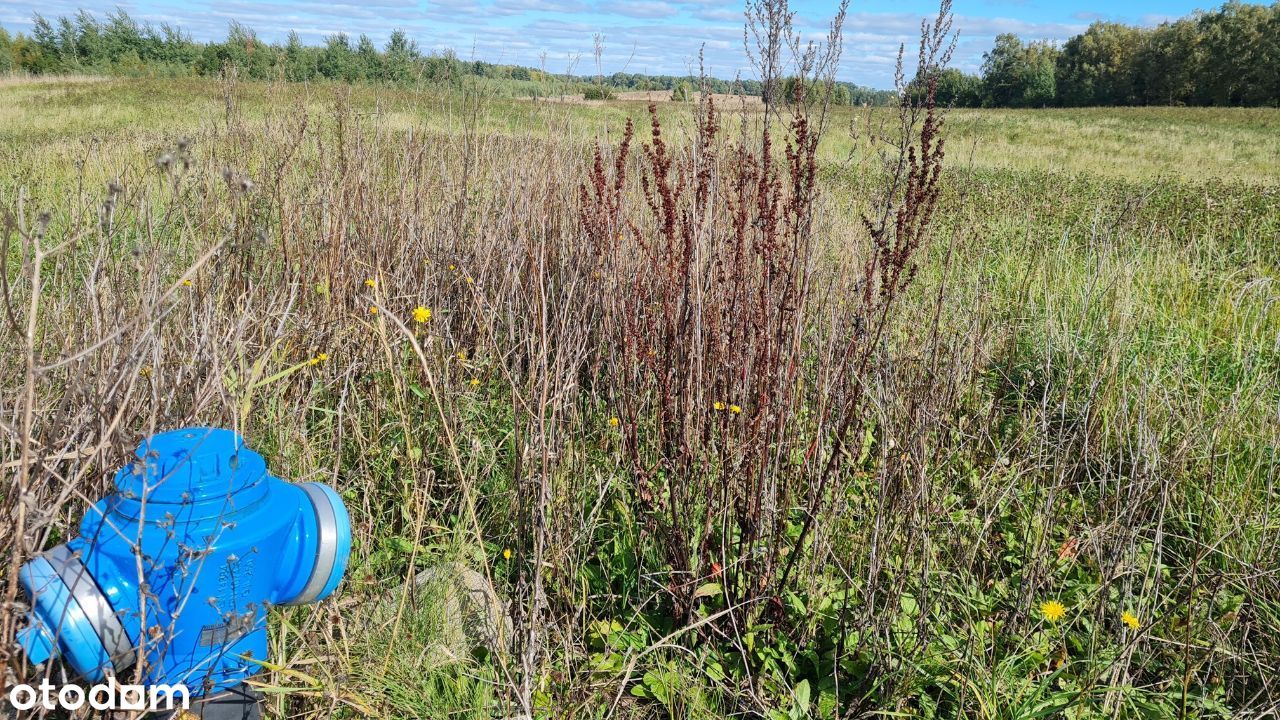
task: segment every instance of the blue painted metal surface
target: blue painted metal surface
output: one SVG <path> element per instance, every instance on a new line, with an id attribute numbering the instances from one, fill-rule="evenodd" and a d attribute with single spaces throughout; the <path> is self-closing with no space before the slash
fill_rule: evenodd
<path id="1" fill-rule="evenodd" d="M 115 475 L 116 491 L 88 509 L 76 538 L 33 559 L 20 570 L 20 580 L 33 605 L 19 640 L 30 661 L 38 664 L 56 655 L 88 681 L 97 682 L 142 660 L 144 683 L 185 683 L 194 696 L 231 688 L 256 671 L 267 653 L 266 614 L 271 605 L 315 602 L 332 594 L 345 574 L 351 543 L 349 514 L 333 489 L 318 483 L 292 484 L 268 474 L 264 458 L 246 447 L 240 435 L 224 429 L 190 428 L 158 434 L 138 447 L 138 459 Z"/>

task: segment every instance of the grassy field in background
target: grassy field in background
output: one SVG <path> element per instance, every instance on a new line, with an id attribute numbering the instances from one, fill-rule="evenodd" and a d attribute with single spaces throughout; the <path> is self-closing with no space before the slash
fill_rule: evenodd
<path id="1" fill-rule="evenodd" d="M 1039 170 L 1136 180 L 1167 177 L 1193 181 L 1213 179 L 1272 185 L 1280 183 L 1280 114 L 1271 109 L 1219 108 L 1088 108 L 1035 110 L 953 110 L 949 116 L 952 165 L 988 169 Z M 0 81 L 5 104 L 0 110 L 0 137 L 9 167 L 26 167 L 31 154 L 16 152 L 36 144 L 46 151 L 74 153 L 90 138 L 99 142 L 162 143 L 174 133 L 192 132 L 216 122 L 224 107 L 223 91 L 217 82 L 206 80 L 124 80 L 87 78 L 69 81 Z M 482 88 L 474 94 L 487 104 L 480 122 L 483 130 L 524 135 L 569 130 L 569 140 L 590 141 L 601 131 L 619 132 L 626 119 L 644 120 L 646 103 L 618 101 L 586 106 L 484 97 Z M 459 93 L 356 89 L 353 102 L 364 110 L 384 114 L 389 124 L 400 127 L 457 128 L 467 115 L 468 96 Z M 823 152 L 832 162 L 847 159 L 869 132 L 892 121 L 892 109 L 838 108 Z M 321 110 L 332 104 L 332 87 L 321 85 L 305 87 L 287 84 L 273 87 L 268 95 L 262 85 L 245 94 L 243 111 L 258 118 L 275 103 Z M 688 105 L 662 103 L 663 116 L 688 121 Z"/>
<path id="2" fill-rule="evenodd" d="M 1208 718 L 1261 717 L 1280 708 L 1280 284 L 1280 111 L 1259 109 L 956 110 L 946 115 L 947 167 L 937 216 L 915 280 L 886 329 L 865 426 L 839 480 L 839 508 L 815 534 L 788 590 L 744 627 L 726 624 L 729 565 L 672 572 L 629 466 L 628 399 L 603 388 L 601 366 L 572 362 L 603 341 L 596 308 L 620 293 L 584 261 L 577 205 L 596 141 L 617 142 L 628 117 L 647 135 L 644 103 L 575 106 L 485 97 L 480 93 L 162 80 L 0 81 L 0 206 L 51 211 L 50 238 L 92 231 L 46 267 L 36 343 L 45 362 L 96 349 L 42 377 L 35 396 L 46 448 L 104 443 L 89 459 L 54 465 L 43 497 L 57 497 L 56 478 L 76 477 L 84 497 L 98 497 L 129 444 L 151 428 L 189 422 L 235 425 L 283 478 L 335 481 L 352 509 L 357 546 L 348 582 L 333 602 L 275 613 L 273 633 L 272 717 L 633 717 Z M 845 327 L 879 180 L 866 130 L 894 123 L 890 110 L 839 109 L 821 149 L 818 268 L 795 388 L 799 426 L 821 425 L 825 336 Z M 408 604 L 393 622 L 372 608 L 400 594 L 411 571 L 447 559 L 482 570 L 511 601 L 517 646 L 458 650 L 434 608 Z M 691 404 L 723 417 L 694 437 L 708 448 L 707 475 L 723 474 L 735 437 L 724 400 L 750 419 L 756 401 L 710 387 Z M 19 336 L 4 331 L 0 407 L 9 437 L 24 388 Z M 673 625 L 662 599 L 675 581 L 698 587 L 690 627 Z M 32 255 L 11 243 L 4 268 L 22 314 Z M 663 103 L 664 138 L 680 148 L 692 132 L 692 106 Z M 155 164 L 188 136 L 195 162 L 188 175 Z M 123 185 L 113 229 L 99 231 L 108 180 Z M 777 453 L 800 478 L 814 470 L 800 442 Z M 56 533 L 71 527 L 81 509 L 73 501 L 48 521 Z M 253 191 L 237 191 L 223 167 L 252 179 Z M 804 519 L 790 516 L 780 533 L 794 539 Z M 758 117 L 724 114 L 728 132 Z M 416 306 L 432 308 L 430 324 L 411 321 Z M 1062 602 L 1064 617 L 1045 617 L 1048 602 Z M 19 452 L 11 436 L 0 461 Z"/>

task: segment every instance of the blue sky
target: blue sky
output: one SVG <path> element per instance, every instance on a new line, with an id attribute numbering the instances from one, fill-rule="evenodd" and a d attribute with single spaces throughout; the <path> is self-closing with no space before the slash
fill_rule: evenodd
<path id="1" fill-rule="evenodd" d="M 753 76 L 743 50 L 742 0 L 310 0 L 0 0 L 0 24 L 11 30 L 29 30 L 33 12 L 52 18 L 85 9 L 102 18 L 118 5 L 140 21 L 177 23 L 199 40 L 222 39 L 229 22 L 236 19 L 254 29 L 266 41 L 282 40 L 293 29 L 308 43 L 318 44 L 331 33 L 366 34 L 381 45 L 395 28 L 404 29 L 425 52 L 451 48 L 462 58 L 540 67 L 559 72 L 594 73 L 593 34 L 604 34 L 604 73 L 619 71 L 678 74 L 695 71 L 699 46 L 705 42 L 708 71 L 717 77 Z M 961 38 L 953 65 L 973 72 L 997 33 L 1013 32 L 1027 39 L 1065 40 L 1099 18 L 1149 26 L 1211 5 L 1183 0 L 1082 0 L 1073 3 L 1044 0 L 955 0 L 953 8 Z M 849 9 L 840 79 L 876 87 L 891 87 L 897 45 L 907 41 L 909 57 L 923 17 L 936 13 L 937 4 L 928 0 L 854 0 Z M 825 36 L 826 24 L 836 4 L 830 0 L 791 0 L 801 30 L 816 37 Z"/>

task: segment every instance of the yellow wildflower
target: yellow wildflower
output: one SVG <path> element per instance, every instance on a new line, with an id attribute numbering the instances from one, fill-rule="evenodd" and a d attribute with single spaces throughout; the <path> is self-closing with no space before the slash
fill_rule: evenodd
<path id="1" fill-rule="evenodd" d="M 620 419 L 615 416 L 609 419 L 609 425 L 612 427 L 618 427 L 620 423 Z"/>
<path id="2" fill-rule="evenodd" d="M 364 280 L 364 284 L 368 287 L 372 288 L 376 288 L 376 280 L 372 278 Z"/>
<path id="3" fill-rule="evenodd" d="M 329 359 L 328 353 L 322 352 L 317 355 L 317 359 L 321 361 L 325 361 Z"/>
<path id="4" fill-rule="evenodd" d="M 317 356 L 316 358 L 312 358 L 308 360 L 308 365 L 313 366 L 317 365 L 321 362 Z"/>
<path id="5" fill-rule="evenodd" d="M 375 306 L 370 306 L 369 309 L 369 313 L 375 316 L 378 312 L 378 308 Z"/>
<path id="6" fill-rule="evenodd" d="M 466 283 L 469 284 L 473 284 L 473 282 L 474 282 L 472 277 L 469 276 L 465 278 Z"/>
<path id="7" fill-rule="evenodd" d="M 145 378 L 151 376 L 152 370 L 151 366 L 145 366 L 139 369 L 139 375 Z"/>
<path id="8" fill-rule="evenodd" d="M 1141 624 L 1136 615 L 1127 610 L 1122 613 L 1121 618 L 1122 622 L 1130 628 L 1136 630 L 1140 628 Z"/>
<path id="9" fill-rule="evenodd" d="M 715 401 L 713 404 L 714 409 L 718 411 L 723 411 L 726 407 L 725 403 L 721 401 Z"/>
<path id="10" fill-rule="evenodd" d="M 452 271 L 456 270 L 456 265 L 452 264 L 449 264 L 448 268 L 451 272 Z"/>
<path id="11" fill-rule="evenodd" d="M 1062 603 L 1056 600 L 1043 602 L 1040 606 L 1040 611 L 1044 618 L 1050 622 L 1056 622 L 1062 619 L 1066 613 L 1066 608 Z"/>
<path id="12" fill-rule="evenodd" d="M 508 548 L 503 550 L 503 559 L 510 560 L 513 554 L 511 549 Z"/>
<path id="13" fill-rule="evenodd" d="M 735 414 L 739 414 L 742 412 L 742 408 L 736 404 L 731 404 L 729 407 L 730 412 Z"/>
<path id="14" fill-rule="evenodd" d="M 458 360 L 464 362 L 467 360 L 467 355 L 465 351 L 459 351 L 457 355 Z"/>
<path id="15" fill-rule="evenodd" d="M 184 287 L 191 287 L 193 283 L 190 279 L 184 279 L 182 283 Z"/>
<path id="16" fill-rule="evenodd" d="M 481 382 L 479 378 L 472 378 L 470 381 L 470 385 L 474 387 L 480 386 Z"/>
<path id="17" fill-rule="evenodd" d="M 423 306 L 419 306 L 412 311 L 413 319 L 420 324 L 425 323 L 431 319 L 432 315 L 432 310 Z"/>

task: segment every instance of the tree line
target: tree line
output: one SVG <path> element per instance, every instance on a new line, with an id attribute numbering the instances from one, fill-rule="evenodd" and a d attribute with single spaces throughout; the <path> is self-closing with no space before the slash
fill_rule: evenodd
<path id="1" fill-rule="evenodd" d="M 233 21 L 225 41 L 199 43 L 178 26 L 141 24 L 119 8 L 102 20 L 87 11 L 50 20 L 36 14 L 30 34 L 11 34 L 0 26 L 0 73 L 19 71 L 34 74 L 103 74 L 161 76 L 217 75 L 230 65 L 245 77 L 258 80 L 378 82 L 402 85 L 418 83 L 454 83 L 465 77 L 487 78 L 506 86 L 512 93 L 534 95 L 547 92 L 583 92 L 604 99 L 612 96 L 610 89 L 671 91 L 679 98 L 689 98 L 704 84 L 713 92 L 758 95 L 761 90 L 759 81 L 618 72 L 590 81 L 567 72 L 558 74 L 523 66 L 461 60 L 451 50 L 427 55 L 401 30 L 394 31 L 381 49 L 364 34 L 354 40 L 342 33 L 329 36 L 318 46 L 304 44 L 296 31 L 282 44 L 264 42 L 252 29 Z M 892 93 L 841 82 L 832 100 L 847 103 L 884 104 L 892 98 Z"/>
<path id="2" fill-rule="evenodd" d="M 1061 45 L 1041 40 L 1026 42 L 1012 34 L 999 35 L 977 75 L 950 68 L 935 74 L 939 102 L 962 107 L 1027 107 L 1109 105 L 1280 105 L 1280 1 L 1268 6 L 1231 1 L 1217 9 L 1148 28 L 1099 21 Z M 759 81 L 619 72 L 590 81 L 568 72 L 557 74 L 529 67 L 462 60 L 451 52 L 424 54 L 404 32 L 397 29 L 380 49 L 364 34 L 354 41 L 346 34 L 329 35 L 320 46 L 307 45 L 293 32 L 284 44 L 262 42 L 253 30 L 233 21 L 223 42 L 196 42 L 178 26 L 140 24 L 119 8 L 101 21 L 86 11 L 51 21 L 36 14 L 30 34 L 12 35 L 0 26 L 0 72 L 117 74 L 161 76 L 215 75 L 232 65 L 251 79 L 322 80 L 408 84 L 421 82 L 454 83 L 467 76 L 493 79 L 514 94 L 536 95 L 551 92 L 585 92 L 601 98 L 611 97 L 610 89 L 672 91 L 679 98 L 689 97 L 703 82 L 713 92 L 759 95 Z M 881 105 L 894 101 L 895 93 L 839 82 L 829 98 L 836 104 Z M 908 90 L 923 93 L 926 78 L 919 77 Z"/>
<path id="3" fill-rule="evenodd" d="M 985 54 L 980 76 L 949 68 L 936 74 L 939 102 L 968 107 L 1122 106 L 1135 105 L 1280 106 L 1280 1 L 1269 6 L 1230 1 L 1213 11 L 1203 12 L 1146 29 L 1112 22 L 1095 22 L 1085 31 L 1059 46 L 1045 41 L 1025 42 L 1012 33 L 998 36 L 992 49 Z M 919 78 L 913 88 L 919 93 L 924 86 Z"/>

